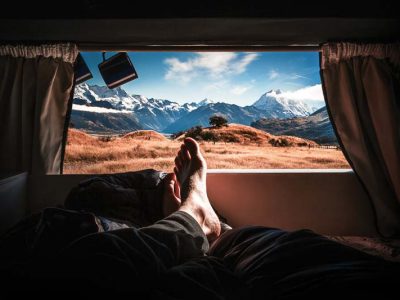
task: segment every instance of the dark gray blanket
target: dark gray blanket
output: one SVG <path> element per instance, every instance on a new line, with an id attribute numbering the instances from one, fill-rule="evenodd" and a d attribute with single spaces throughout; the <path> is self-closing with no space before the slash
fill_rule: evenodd
<path id="1" fill-rule="evenodd" d="M 162 210 L 161 203 L 163 188 L 160 184 L 166 173 L 150 169 L 141 171 L 123 173 L 108 175 L 99 175 L 79 183 L 76 187 L 72 188 L 65 201 L 65 208 L 70 210 L 91 212 L 95 215 L 126 222 L 133 226 L 141 227 L 152 224 L 156 221 L 162 219 Z"/>

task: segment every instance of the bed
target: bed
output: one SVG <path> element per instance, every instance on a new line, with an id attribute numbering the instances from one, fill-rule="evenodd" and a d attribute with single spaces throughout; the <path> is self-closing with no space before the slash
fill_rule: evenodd
<path id="1" fill-rule="evenodd" d="M 400 280 L 400 249 L 398 241 L 363 237 L 323 236 L 306 229 L 293 231 L 287 231 L 259 226 L 250 226 L 232 229 L 221 216 L 224 233 L 210 245 L 206 255 L 201 255 L 170 264 L 162 263 L 162 252 L 153 251 L 151 256 L 144 254 L 147 250 L 140 247 L 140 241 L 149 238 L 146 234 L 132 240 L 133 228 L 145 227 L 162 218 L 160 199 L 162 193 L 160 183 L 165 173 L 151 170 L 118 174 L 97 176 L 82 182 L 71 190 L 62 207 L 49 207 L 23 220 L 2 236 L 0 243 L 0 267 L 4 293 L 9 292 L 15 294 L 29 290 L 43 294 L 64 291 L 87 293 L 91 295 L 128 294 L 141 298 L 174 299 L 296 299 L 304 297 L 319 299 L 336 299 L 343 296 L 370 299 L 397 299 L 395 292 Z M 93 248 L 100 253 L 95 260 L 88 256 L 79 262 L 66 259 L 60 253 L 82 240 L 88 240 L 86 248 Z M 130 234 L 126 241 L 121 242 L 121 235 L 113 235 L 116 231 Z M 48 269 L 57 270 L 62 276 L 52 276 Z M 136 260 L 130 256 L 133 252 L 142 257 Z M 109 243 L 113 245 L 112 251 L 101 250 L 109 248 Z"/>

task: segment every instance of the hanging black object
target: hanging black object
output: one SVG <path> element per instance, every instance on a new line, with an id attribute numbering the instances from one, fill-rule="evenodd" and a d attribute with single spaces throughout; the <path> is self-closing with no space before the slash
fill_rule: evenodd
<path id="1" fill-rule="evenodd" d="M 75 71 L 75 84 L 77 85 L 83 82 L 92 78 L 93 78 L 93 76 L 88 67 L 81 54 L 79 53 L 76 60 Z"/>
<path id="2" fill-rule="evenodd" d="M 125 52 L 121 52 L 105 60 L 105 53 L 103 53 L 103 62 L 98 65 L 101 74 L 108 88 L 112 89 L 117 87 L 125 83 L 138 78 L 136 71 L 127 53 Z"/>

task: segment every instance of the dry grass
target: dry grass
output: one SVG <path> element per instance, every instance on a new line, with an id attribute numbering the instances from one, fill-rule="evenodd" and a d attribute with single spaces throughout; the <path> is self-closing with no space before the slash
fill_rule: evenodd
<path id="1" fill-rule="evenodd" d="M 64 174 L 116 173 L 151 168 L 168 172 L 172 171 L 174 158 L 181 144 L 179 140 L 170 140 L 154 131 L 140 131 L 128 134 L 122 137 L 107 139 L 88 135 L 78 130 L 69 129 L 64 166 Z M 268 142 L 272 138 L 278 138 L 267 133 L 257 134 L 258 130 L 245 126 L 249 131 L 243 135 L 243 128 L 229 126 L 234 130 L 228 133 L 242 137 L 240 141 L 235 143 L 223 142 L 201 142 L 201 149 L 208 163 L 209 168 L 240 169 L 296 168 L 350 168 L 341 151 L 333 149 L 323 149 L 303 147 L 274 147 Z M 285 137 L 292 139 L 295 143 L 305 141 L 295 137 Z M 236 129 L 242 132 L 235 132 Z"/>
<path id="2" fill-rule="evenodd" d="M 285 139 L 287 143 L 295 146 L 298 145 L 307 146 L 309 145 L 314 146 L 318 144 L 313 141 L 302 138 L 291 136 L 276 136 L 258 129 L 251 127 L 243 125 L 237 124 L 232 123 L 225 127 L 218 128 L 212 127 L 202 129 L 202 136 L 207 136 L 208 132 L 212 138 L 211 140 L 214 140 L 218 142 L 235 143 L 245 145 L 264 145 L 271 144 L 272 141 L 281 139 Z M 185 137 L 182 135 L 176 139 L 181 140 Z"/>
<path id="3" fill-rule="evenodd" d="M 128 139 L 145 140 L 149 140 L 164 141 L 168 139 L 163 135 L 155 131 L 151 130 L 139 130 L 127 134 L 122 137 L 124 139 Z"/>

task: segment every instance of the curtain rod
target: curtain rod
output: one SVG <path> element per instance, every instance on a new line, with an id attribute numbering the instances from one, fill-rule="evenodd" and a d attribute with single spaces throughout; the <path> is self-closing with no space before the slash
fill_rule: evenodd
<path id="1" fill-rule="evenodd" d="M 108 51 L 111 52 L 156 52 L 160 51 L 167 52 L 171 51 L 172 52 L 186 51 L 191 52 L 227 52 L 231 51 L 240 52 L 312 52 L 321 52 L 321 47 L 317 45 L 303 46 L 305 45 L 281 46 L 249 45 L 250 46 L 236 45 L 153 45 L 137 46 L 93 44 L 78 44 L 79 51 L 86 52 Z"/>

